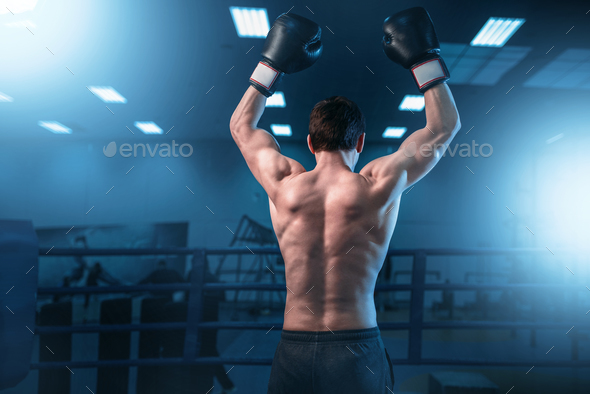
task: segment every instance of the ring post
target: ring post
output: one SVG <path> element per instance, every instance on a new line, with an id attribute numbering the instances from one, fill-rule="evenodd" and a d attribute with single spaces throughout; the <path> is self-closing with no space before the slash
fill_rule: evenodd
<path id="1" fill-rule="evenodd" d="M 420 364 L 422 355 L 422 339 L 423 321 L 424 299 L 424 289 L 426 273 L 426 253 L 423 251 L 417 251 L 414 255 L 414 264 L 412 274 L 412 288 L 410 312 L 410 326 L 409 339 L 408 356 L 410 364 Z"/>
<path id="2" fill-rule="evenodd" d="M 191 278 L 191 287 L 189 292 L 188 309 L 187 323 L 183 356 L 184 360 L 189 362 L 196 359 L 200 349 L 199 338 L 199 325 L 201 321 L 203 304 L 203 290 L 205 274 L 205 249 L 196 249 L 193 256 L 193 260 Z"/>

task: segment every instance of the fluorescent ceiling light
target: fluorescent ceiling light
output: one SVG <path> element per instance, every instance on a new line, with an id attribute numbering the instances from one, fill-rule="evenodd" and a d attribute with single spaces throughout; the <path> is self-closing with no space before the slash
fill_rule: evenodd
<path id="1" fill-rule="evenodd" d="M 33 10 L 37 4 L 37 0 L 0 0 L 0 14 L 6 14 L 10 13 L 15 14 Z"/>
<path id="2" fill-rule="evenodd" d="M 266 100 L 266 107 L 278 107 L 282 108 L 286 107 L 286 104 L 283 92 L 276 92 Z"/>
<path id="3" fill-rule="evenodd" d="M 141 121 L 143 122 L 136 121 L 134 124 L 135 127 L 139 129 L 145 134 L 162 134 L 163 130 L 153 122 Z"/>
<path id="4" fill-rule="evenodd" d="M 502 47 L 508 40 L 525 21 L 525 19 L 518 19 L 504 18 L 490 17 L 475 37 L 470 44 L 473 46 L 479 46 Z"/>
<path id="5" fill-rule="evenodd" d="M 126 103 L 128 100 L 121 95 L 113 88 L 109 86 L 91 86 L 87 88 L 102 100 L 107 103 Z"/>
<path id="6" fill-rule="evenodd" d="M 72 130 L 56 121 L 40 121 L 39 120 L 38 125 L 54 133 L 59 134 L 71 134 Z"/>
<path id="7" fill-rule="evenodd" d="M 266 8 L 254 8 L 234 7 L 230 7 L 230 12 L 236 28 L 237 33 L 239 37 L 248 37 L 265 38 L 270 29 L 267 12 Z"/>
<path id="8" fill-rule="evenodd" d="M 425 106 L 424 96 L 420 95 L 406 95 L 403 99 L 398 108 L 401 111 L 422 111 Z"/>
<path id="9" fill-rule="evenodd" d="M 290 125 L 286 124 L 271 124 L 271 129 L 274 134 L 278 136 L 292 136 L 292 131 Z"/>
<path id="10" fill-rule="evenodd" d="M 0 93 L 0 102 L 13 102 L 13 98 L 1 92 Z"/>
<path id="11" fill-rule="evenodd" d="M 384 138 L 400 138 L 404 135 L 408 128 L 404 127 L 387 127 L 383 133 L 382 136 Z"/>

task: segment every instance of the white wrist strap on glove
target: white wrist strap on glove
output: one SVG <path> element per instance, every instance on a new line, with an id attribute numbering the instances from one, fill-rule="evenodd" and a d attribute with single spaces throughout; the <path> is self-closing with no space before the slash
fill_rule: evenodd
<path id="1" fill-rule="evenodd" d="M 441 64 L 441 60 L 438 58 L 434 58 L 425 61 L 416 65 L 411 68 L 411 71 L 418 87 L 421 90 L 428 85 L 438 80 L 444 79 L 448 79 L 449 76 L 445 73 L 445 67 Z"/>
<path id="2" fill-rule="evenodd" d="M 274 83 L 279 76 L 280 72 L 276 70 L 267 64 L 260 61 L 252 74 L 250 80 L 259 85 L 268 91 L 272 91 L 271 88 Z"/>

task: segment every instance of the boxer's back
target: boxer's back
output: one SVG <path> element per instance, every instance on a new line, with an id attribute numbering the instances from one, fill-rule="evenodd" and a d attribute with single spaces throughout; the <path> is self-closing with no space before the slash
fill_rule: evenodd
<path id="1" fill-rule="evenodd" d="M 397 217 L 399 198 L 391 194 L 391 184 L 383 187 L 372 179 L 352 172 L 345 165 L 316 169 L 295 176 L 282 185 L 275 198 L 270 204 L 271 217 L 285 263 L 287 289 L 284 328 L 290 330 L 323 331 L 367 328 L 376 326 L 376 320 L 373 295 L 376 278 L 382 266 Z"/>

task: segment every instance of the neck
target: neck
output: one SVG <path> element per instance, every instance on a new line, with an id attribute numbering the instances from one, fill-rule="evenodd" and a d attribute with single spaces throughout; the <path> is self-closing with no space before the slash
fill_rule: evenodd
<path id="1" fill-rule="evenodd" d="M 334 151 L 321 151 L 315 153 L 316 161 L 317 165 L 316 168 L 335 168 L 348 167 L 353 172 L 356 164 L 358 157 L 357 153 L 355 149 L 345 151 L 344 150 Z"/>

